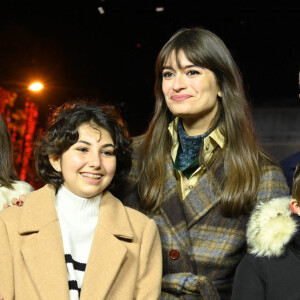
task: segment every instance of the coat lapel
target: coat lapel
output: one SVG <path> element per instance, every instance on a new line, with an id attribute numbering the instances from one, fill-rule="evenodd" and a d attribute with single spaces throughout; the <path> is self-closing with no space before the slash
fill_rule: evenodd
<path id="1" fill-rule="evenodd" d="M 199 180 L 196 186 L 194 187 L 183 201 L 180 200 L 177 183 L 174 173 L 173 164 L 170 157 L 166 170 L 166 175 L 164 193 L 164 200 L 160 212 L 173 231 L 174 236 L 177 236 L 180 241 L 186 248 L 190 246 L 190 242 L 188 238 L 189 234 L 189 229 L 214 207 L 219 203 L 221 198 L 220 192 L 220 179 L 223 175 L 223 167 L 220 165 L 217 169 L 216 173 L 212 174 L 209 170 L 204 173 Z"/>
<path id="2" fill-rule="evenodd" d="M 61 234 L 57 214 L 55 208 L 55 191 L 48 186 L 45 187 L 28 195 L 24 206 L 20 222 L 19 233 L 24 236 L 24 241 L 21 250 L 25 264 L 35 287 L 41 299 L 69 299 L 68 281 Z"/>
<path id="3" fill-rule="evenodd" d="M 133 240 L 133 234 L 127 215 L 125 208 L 122 203 L 108 192 L 106 192 L 101 199 L 99 218 L 92 245 L 85 273 L 80 300 L 103 299 L 107 296 L 126 257 L 127 252 L 127 248 L 120 240 Z"/>
<path id="4" fill-rule="evenodd" d="M 162 215 L 172 231 L 174 236 L 178 238 L 179 242 L 186 248 L 188 248 L 190 244 L 189 241 L 189 237 L 187 229 L 187 225 L 185 215 L 183 208 L 182 202 L 179 195 L 177 183 L 173 167 L 173 163 L 170 158 L 166 168 L 163 202 L 160 211 L 161 215 Z"/>
<path id="5" fill-rule="evenodd" d="M 220 187 L 221 177 L 223 173 L 223 167 L 220 165 L 215 174 L 211 173 L 211 171 L 207 170 L 205 172 L 198 181 L 196 186 L 191 190 L 183 202 L 184 211 L 186 218 L 187 223 L 187 227 L 190 228 L 202 218 L 206 214 L 214 207 L 220 202 L 221 198 L 220 192 Z"/>

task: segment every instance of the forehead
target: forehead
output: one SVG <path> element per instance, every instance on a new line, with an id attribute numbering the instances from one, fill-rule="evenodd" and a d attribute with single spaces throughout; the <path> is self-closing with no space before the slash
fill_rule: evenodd
<path id="1" fill-rule="evenodd" d="M 98 126 L 95 124 L 83 123 L 85 124 L 81 124 L 78 128 L 79 139 L 95 139 L 100 142 L 100 141 L 104 142 L 108 142 L 113 143 L 113 141 L 111 135 L 105 128 Z"/>
<path id="2" fill-rule="evenodd" d="M 176 52 L 174 49 L 168 56 L 167 55 L 164 61 L 163 66 L 175 66 L 179 68 L 183 68 L 187 65 L 193 65 L 194 63 L 189 60 L 183 50 L 180 49 L 180 50 Z"/>

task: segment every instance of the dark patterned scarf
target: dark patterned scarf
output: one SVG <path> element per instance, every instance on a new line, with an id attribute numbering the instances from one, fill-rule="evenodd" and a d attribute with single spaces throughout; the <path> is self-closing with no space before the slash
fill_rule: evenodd
<path id="1" fill-rule="evenodd" d="M 201 135 L 195 136 L 190 136 L 186 133 L 182 124 L 181 118 L 178 122 L 178 129 L 177 127 L 179 142 L 179 146 L 175 162 L 174 169 L 182 172 L 186 178 L 190 178 L 193 173 L 199 166 L 199 151 L 205 137 L 209 135 L 211 131 L 210 130 Z"/>

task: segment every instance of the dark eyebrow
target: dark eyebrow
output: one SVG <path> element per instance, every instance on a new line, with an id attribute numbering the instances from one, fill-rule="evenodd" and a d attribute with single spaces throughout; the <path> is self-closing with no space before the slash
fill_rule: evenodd
<path id="1" fill-rule="evenodd" d="M 101 148 L 113 147 L 114 148 L 116 147 L 112 144 L 105 144 L 101 146 L 103 147 Z"/>
<path id="2" fill-rule="evenodd" d="M 76 142 L 78 143 L 82 143 L 88 145 L 92 145 L 88 142 L 83 140 L 80 140 Z"/>
<path id="3" fill-rule="evenodd" d="M 182 66 L 178 66 L 182 69 L 195 68 L 195 67 L 198 68 L 202 68 L 196 65 L 187 65 L 183 67 Z M 168 65 L 162 67 L 162 71 L 165 70 L 175 70 L 170 66 L 166 66 Z"/>
<path id="4" fill-rule="evenodd" d="M 114 145 L 109 143 L 110 144 L 106 144 L 102 145 L 102 148 L 112 147 L 115 148 L 115 146 Z M 88 145 L 92 145 L 88 142 L 83 140 L 80 140 L 76 142 L 78 143 L 82 143 Z"/>

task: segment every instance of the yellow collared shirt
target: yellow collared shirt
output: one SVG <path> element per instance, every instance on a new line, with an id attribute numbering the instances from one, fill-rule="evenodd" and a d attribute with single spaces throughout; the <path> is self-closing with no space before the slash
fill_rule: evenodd
<path id="1" fill-rule="evenodd" d="M 176 174 L 177 182 L 181 197 L 183 201 L 190 191 L 196 184 L 199 179 L 202 175 L 205 170 L 204 166 L 201 165 L 192 175 L 189 179 L 184 176 L 181 171 L 175 170 Z M 212 158 L 213 152 L 216 147 L 220 147 L 223 148 L 224 144 L 224 138 L 219 129 L 217 128 L 211 132 L 204 140 L 204 158 L 205 164 Z M 173 162 L 175 162 L 179 145 L 178 134 L 176 130 L 179 118 L 177 118 L 172 122 L 170 123 L 168 129 L 170 133 L 172 138 L 172 142 L 171 155 Z"/>

